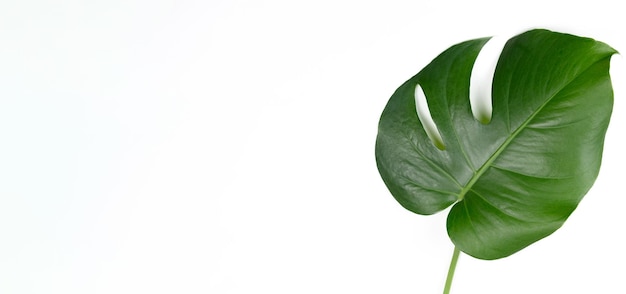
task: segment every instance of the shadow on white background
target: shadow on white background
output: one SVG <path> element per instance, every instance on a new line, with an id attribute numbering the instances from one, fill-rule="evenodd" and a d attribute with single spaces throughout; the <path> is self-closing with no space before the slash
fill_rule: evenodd
<path id="1" fill-rule="evenodd" d="M 445 232 L 445 212 L 429 217 L 413 215 L 395 202 L 378 176 L 374 159 L 374 143 L 379 115 L 392 92 L 447 47 L 462 41 L 535 27 L 545 27 L 595 38 L 623 51 L 626 47 L 621 29 L 625 24 L 620 11 L 599 0 L 591 6 L 562 2 L 528 1 L 517 3 L 405 1 L 318 1 L 312 4 L 289 1 L 100 1 L 84 2 L 23 1 L 0 4 L 0 179 L 0 293 L 440 293 L 453 247 Z M 453 293 L 617 293 L 625 290 L 618 270 L 626 261 L 622 231 L 624 143 L 626 96 L 623 58 L 616 55 L 612 73 L 616 97 L 613 117 L 607 136 L 603 166 L 598 181 L 565 225 L 551 236 L 506 259 L 485 262 L 461 255 L 452 289 Z"/>

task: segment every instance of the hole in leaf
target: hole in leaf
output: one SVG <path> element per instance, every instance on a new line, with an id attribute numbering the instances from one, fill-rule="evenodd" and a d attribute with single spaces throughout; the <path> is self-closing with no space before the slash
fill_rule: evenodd
<path id="1" fill-rule="evenodd" d="M 479 53 L 472 69 L 470 81 L 470 104 L 473 115 L 481 123 L 486 124 L 490 122 L 492 115 L 492 89 L 493 79 L 497 63 L 503 49 L 512 34 L 505 34 L 498 36 L 492 37 L 483 47 Z"/>
<path id="2" fill-rule="evenodd" d="M 418 84 L 415 90 L 415 99 L 416 111 L 419 119 L 424 128 L 427 135 L 436 147 L 441 150 L 445 150 L 445 146 L 443 142 L 442 138 L 437 127 L 432 118 L 424 92 L 420 85 Z"/>

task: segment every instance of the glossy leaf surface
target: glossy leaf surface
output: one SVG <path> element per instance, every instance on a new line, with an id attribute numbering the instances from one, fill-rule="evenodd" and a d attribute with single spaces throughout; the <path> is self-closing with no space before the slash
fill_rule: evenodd
<path id="1" fill-rule="evenodd" d="M 512 38 L 507 43 L 499 59 L 493 81 L 492 94 L 493 112 L 491 122 L 484 124 L 474 119 L 469 102 L 469 84 L 473 63 L 488 38 L 465 41 L 446 50 L 421 71 L 398 88 L 390 99 L 381 116 L 376 144 L 376 158 L 379 171 L 390 192 L 403 207 L 418 214 L 432 214 L 452 206 L 447 219 L 448 234 L 456 247 L 468 254 L 481 259 L 496 259 L 510 255 L 547 236 L 559 228 L 573 211 L 596 179 L 601 163 L 603 144 L 613 105 L 613 95 L 609 74 L 610 57 L 617 52 L 605 44 L 592 39 L 542 30 L 532 30 Z M 431 114 L 443 141 L 444 149 L 440 150 L 428 137 L 416 113 L 415 92 L 417 84 L 423 89 Z"/>

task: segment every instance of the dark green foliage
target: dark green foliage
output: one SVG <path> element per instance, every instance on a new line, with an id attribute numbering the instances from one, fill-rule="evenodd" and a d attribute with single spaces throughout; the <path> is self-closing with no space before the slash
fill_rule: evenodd
<path id="1" fill-rule="evenodd" d="M 605 44 L 591 39 L 543 30 L 532 30 L 510 39 L 500 56 L 493 81 L 493 116 L 488 124 L 481 123 L 473 117 L 469 102 L 469 83 L 473 64 L 479 52 L 488 39 L 478 39 L 460 43 L 446 50 L 421 71 L 398 88 L 390 99 L 381 116 L 376 144 L 376 158 L 379 171 L 387 187 L 402 206 L 418 214 L 432 214 L 452 206 L 447 219 L 448 234 L 457 248 L 475 258 L 492 259 L 506 257 L 547 236 L 559 228 L 573 211 L 596 179 L 601 163 L 603 144 L 613 105 L 613 94 L 609 74 L 610 57 L 617 52 Z M 414 93 L 418 83 L 424 90 L 432 116 L 442 137 L 444 150 L 439 150 L 428 137 L 416 113 Z"/>

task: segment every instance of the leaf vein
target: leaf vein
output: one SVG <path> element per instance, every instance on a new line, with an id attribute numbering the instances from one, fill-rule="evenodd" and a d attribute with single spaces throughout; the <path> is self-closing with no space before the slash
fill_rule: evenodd
<path id="1" fill-rule="evenodd" d="M 438 170 L 455 183 L 458 187 L 462 189 L 463 187 L 451 174 L 432 161 L 432 160 L 423 154 L 416 145 L 412 143 L 411 146 L 414 148 L 415 152 L 419 154 L 423 160 L 427 162 L 429 165 Z"/>
<path id="2" fill-rule="evenodd" d="M 554 177 L 542 176 L 526 174 L 518 171 L 516 171 L 498 166 L 492 163 L 491 167 L 505 172 L 517 174 L 526 177 L 536 178 L 538 179 L 557 180 L 562 180 L 569 179 L 573 178 L 573 176 L 563 177 Z"/>
<path id="3" fill-rule="evenodd" d="M 405 176 L 402 177 L 409 183 L 424 190 L 432 192 L 437 192 L 437 193 L 453 195 L 458 196 L 458 192 L 456 192 L 441 190 L 434 188 L 426 187 L 421 184 L 417 183 L 413 181 L 409 178 Z"/>
<path id="4" fill-rule="evenodd" d="M 508 212 L 500 207 L 499 207 L 487 200 L 487 198 L 482 195 L 475 190 L 473 188 L 471 191 L 486 204 L 494 208 L 499 212 L 509 217 L 522 222 L 526 222 L 528 223 L 529 221 L 523 219 Z"/>

